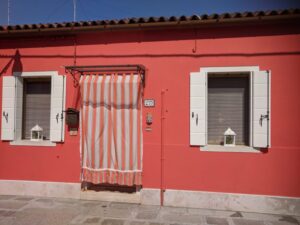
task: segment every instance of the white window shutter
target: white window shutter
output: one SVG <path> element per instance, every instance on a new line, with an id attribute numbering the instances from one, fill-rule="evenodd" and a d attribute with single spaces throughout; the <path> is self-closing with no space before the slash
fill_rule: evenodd
<path id="1" fill-rule="evenodd" d="M 61 76 L 55 75 L 52 78 L 51 100 L 50 133 L 50 140 L 53 142 L 63 142 L 64 140 L 65 114 L 64 116 L 65 104 L 65 95 L 66 91 L 65 84 L 65 76 Z"/>
<path id="2" fill-rule="evenodd" d="M 23 106 L 23 78 L 20 76 L 15 76 L 16 86 L 16 92 L 15 111 L 15 140 L 21 140 L 22 138 L 22 130 Z"/>
<path id="3" fill-rule="evenodd" d="M 2 109 L 1 118 L 2 116 L 1 139 L 4 140 L 14 140 L 15 120 L 15 91 L 16 93 L 15 86 L 15 77 L 13 76 L 5 76 L 3 77 L 2 98 Z"/>
<path id="4" fill-rule="evenodd" d="M 252 131 L 253 147 L 263 148 L 270 147 L 270 73 L 267 71 L 258 71 L 253 74 L 252 86 L 253 88 L 253 107 L 252 114 L 253 112 L 252 119 Z"/>
<path id="5" fill-rule="evenodd" d="M 206 120 L 207 122 L 206 113 L 206 103 L 207 87 L 206 85 L 207 81 L 206 77 L 207 77 L 206 73 L 202 72 L 196 72 L 190 74 L 190 145 L 202 146 L 206 145 L 207 137 Z"/>

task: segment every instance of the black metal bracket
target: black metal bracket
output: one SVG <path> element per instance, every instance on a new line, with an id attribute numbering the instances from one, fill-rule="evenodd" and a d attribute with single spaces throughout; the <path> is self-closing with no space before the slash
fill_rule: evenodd
<path id="1" fill-rule="evenodd" d="M 74 74 L 78 73 L 81 75 L 88 73 L 120 73 L 120 74 L 128 72 L 136 72 L 141 76 L 141 80 L 144 87 L 145 85 L 145 76 L 146 70 L 144 66 L 139 64 L 129 64 L 127 65 L 98 65 L 78 66 L 65 66 L 65 71 L 71 73 L 74 80 Z"/>
<path id="2" fill-rule="evenodd" d="M 7 124 L 8 122 L 8 112 L 3 111 L 3 116 L 5 119 Z"/>

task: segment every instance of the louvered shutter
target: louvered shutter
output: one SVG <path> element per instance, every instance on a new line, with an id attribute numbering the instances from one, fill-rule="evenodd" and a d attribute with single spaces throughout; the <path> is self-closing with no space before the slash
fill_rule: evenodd
<path id="1" fill-rule="evenodd" d="M 253 147 L 257 147 L 261 148 L 270 147 L 270 74 L 266 71 L 257 71 L 259 72 L 254 72 L 253 77 L 252 85 L 253 89 L 253 109 L 252 111 L 253 115 L 252 128 L 253 136 L 252 134 L 253 140 Z"/>
<path id="2" fill-rule="evenodd" d="M 196 72 L 190 74 L 190 145 L 202 146 L 206 144 L 206 139 L 207 141 L 206 135 L 207 131 L 206 126 L 206 96 L 207 92 L 206 79 L 207 75 L 203 72 Z"/>
<path id="3" fill-rule="evenodd" d="M 21 140 L 22 138 L 22 125 L 23 121 L 22 120 L 24 119 L 23 116 L 23 78 L 19 76 L 15 76 L 16 82 L 16 101 L 15 108 L 16 106 L 15 119 L 15 140 Z"/>
<path id="4" fill-rule="evenodd" d="M 4 140 L 14 140 L 15 119 L 15 77 L 11 76 L 7 76 L 3 77 L 2 98 L 2 109 L 1 118 L 2 116 L 1 139 Z"/>
<path id="5" fill-rule="evenodd" d="M 64 140 L 64 124 L 65 119 L 64 112 L 63 112 L 65 108 L 65 77 L 63 76 L 52 76 L 51 100 L 51 104 L 50 123 L 50 140 L 53 142 L 63 142 Z"/>

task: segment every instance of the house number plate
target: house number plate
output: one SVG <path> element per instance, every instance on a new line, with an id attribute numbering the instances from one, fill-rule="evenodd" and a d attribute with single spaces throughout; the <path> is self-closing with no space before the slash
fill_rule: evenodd
<path id="1" fill-rule="evenodd" d="M 145 99 L 144 102 L 144 106 L 147 107 L 155 107 L 155 100 L 153 99 Z"/>

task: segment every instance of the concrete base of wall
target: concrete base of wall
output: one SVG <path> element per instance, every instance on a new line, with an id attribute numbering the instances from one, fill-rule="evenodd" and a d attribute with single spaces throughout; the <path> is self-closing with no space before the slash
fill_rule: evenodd
<path id="1" fill-rule="evenodd" d="M 223 193 L 211 192 L 194 191 L 178 190 L 173 190 L 167 189 L 164 193 L 164 206 L 198 208 L 222 210 L 238 211 L 245 212 L 267 213 L 274 214 L 291 215 L 300 216 L 300 198 L 285 197 L 277 196 L 256 195 L 244 194 Z M 142 189 L 141 203 L 143 204 L 160 205 L 160 189 Z"/>
<path id="2" fill-rule="evenodd" d="M 148 205 L 160 205 L 160 189 L 148 189 L 144 188 L 142 189 L 141 190 L 141 204 Z"/>
<path id="3" fill-rule="evenodd" d="M 47 197 L 68 198 L 72 198 L 79 199 L 80 195 L 81 183 L 73 183 L 51 182 L 31 181 L 9 180 L 0 180 L 0 195 L 13 195 L 36 196 Z"/>
<path id="4" fill-rule="evenodd" d="M 192 191 L 170 190 L 165 191 L 165 205 L 170 206 L 190 207 L 195 208 L 205 208 L 221 210 L 226 210 L 247 212 L 268 213 L 274 214 L 295 215 L 300 215 L 300 198 L 295 198 L 272 196 L 258 195 L 240 194 L 224 193 L 208 192 Z"/>
<path id="5" fill-rule="evenodd" d="M 300 216 L 300 198 L 259 195 L 239 194 L 227 193 L 207 192 L 197 191 L 174 190 L 167 189 L 164 193 L 164 206 L 182 207 L 199 208 L 236 211 L 278 214 Z M 151 189 L 143 188 L 140 192 L 136 193 L 103 192 L 81 191 L 81 183 L 75 183 L 46 182 L 32 181 L 0 180 L 0 195 L 20 195 L 48 197 L 69 198 L 92 200 L 111 201 L 133 203 L 148 205 L 160 205 L 160 189 Z"/>
<path id="6" fill-rule="evenodd" d="M 141 200 L 141 195 L 139 192 L 135 193 L 126 193 L 103 191 L 99 192 L 91 191 L 81 191 L 81 184 L 79 183 L 48 182 L 34 181 L 7 180 L 6 180 L 0 180 L 0 195 L 13 195 L 34 196 L 47 197 L 68 198 L 89 200 L 112 201 L 119 202 L 136 203 L 140 204 Z"/>

